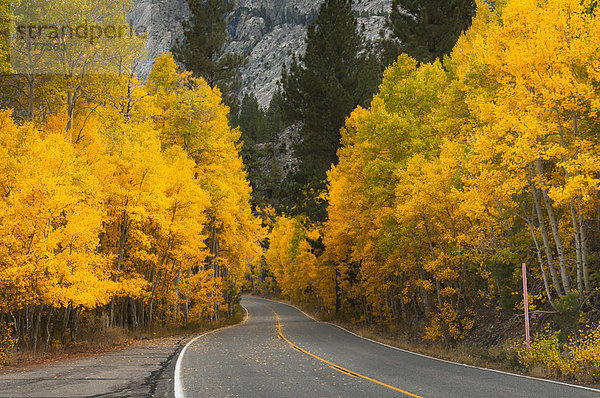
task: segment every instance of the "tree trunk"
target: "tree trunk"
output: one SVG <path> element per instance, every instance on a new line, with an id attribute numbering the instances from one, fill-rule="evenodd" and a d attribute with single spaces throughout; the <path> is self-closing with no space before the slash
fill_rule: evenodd
<path id="1" fill-rule="evenodd" d="M 27 89 L 28 99 L 27 121 L 33 122 L 34 118 L 35 102 L 35 76 L 31 74 L 27 74 Z"/>
<path id="2" fill-rule="evenodd" d="M 549 302 L 553 309 L 557 309 L 552 297 L 550 290 L 546 272 L 542 256 L 540 247 L 536 237 L 531 219 L 526 219 L 527 223 L 533 239 L 536 249 L 537 256 L 541 271 L 543 279 L 545 291 Z"/>
<path id="3" fill-rule="evenodd" d="M 336 264 L 334 262 L 333 267 L 334 267 L 335 285 L 335 311 L 336 315 L 341 309 L 341 293 L 340 284 L 339 280 L 341 276 L 339 272 L 339 270 Z"/>
<path id="4" fill-rule="evenodd" d="M 64 307 L 63 328 L 61 338 L 61 342 L 64 347 L 66 344 L 67 331 L 68 329 L 70 317 L 71 308 L 71 304 L 70 304 L 66 307 Z"/>
<path id="5" fill-rule="evenodd" d="M 152 272 L 152 288 L 151 297 L 149 305 L 149 325 L 153 324 L 152 323 L 153 311 L 154 304 L 155 294 L 159 279 L 157 273 L 157 266 L 155 262 Z M 161 260 L 160 266 L 161 270 L 164 266 L 169 255 L 170 250 L 172 243 L 172 232 L 170 227 L 167 247 L 165 251 Z M 175 218 L 177 208 L 175 205 L 172 212 L 171 223 L 171 227 Z M 167 276 L 165 274 L 165 279 Z M 158 273 L 160 273 L 159 269 Z"/>
<path id="6" fill-rule="evenodd" d="M 573 229 L 574 231 L 574 240 L 576 251 L 576 271 L 577 287 L 580 303 L 582 303 L 584 299 L 583 269 L 582 268 L 582 252 L 580 240 L 580 236 L 578 222 L 573 202 L 571 199 L 570 204 L 570 209 Z"/>
<path id="7" fill-rule="evenodd" d="M 13 322 L 13 326 L 14 334 L 19 339 L 21 334 L 20 333 L 20 327 L 17 315 L 16 317 L 12 311 L 8 313 L 11 317 Z M 22 346 L 22 343 L 18 341 L 16 342 L 20 345 L 18 346 Z"/>
<path id="8" fill-rule="evenodd" d="M 583 266 L 583 257 L 581 241 L 581 231 L 578 218 L 575 209 L 574 200 L 571 198 L 569 202 L 573 232 L 576 254 L 576 264 L 577 286 L 580 303 L 582 303 L 584 299 Z M 558 104 L 555 108 L 556 112 L 561 147 L 565 150 L 564 132 L 560 115 Z M 574 129 L 573 131 L 574 141 L 577 141 L 576 113 L 573 113 L 573 125 Z M 563 167 L 565 178 L 565 183 L 571 179 L 570 173 L 566 167 Z M 566 163 L 566 157 L 564 153 L 561 155 L 563 163 Z M 576 149 L 575 159 L 578 160 L 578 154 Z"/>
<path id="9" fill-rule="evenodd" d="M 50 307 L 50 309 L 46 323 L 45 330 L 46 337 L 45 340 L 45 350 L 47 351 L 49 348 L 52 335 L 51 331 L 52 319 L 54 311 L 54 307 Z"/>
<path id="10" fill-rule="evenodd" d="M 425 221 L 424 225 L 426 232 L 430 249 L 431 254 L 433 261 L 436 261 L 436 257 L 432 241 L 427 224 Z M 441 290 L 439 279 L 436 274 L 435 278 L 436 288 L 436 290 L 438 303 L 440 310 L 442 307 L 442 302 L 440 294 L 440 290 Z"/>
<path id="11" fill-rule="evenodd" d="M 423 302 L 424 312 L 426 316 L 431 312 L 431 304 L 430 304 L 427 290 L 424 287 L 420 286 L 418 288 Z M 425 277 L 423 268 L 419 260 L 418 255 L 416 259 L 418 272 L 419 273 L 419 277 L 423 282 L 425 279 Z"/>
<path id="12" fill-rule="evenodd" d="M 41 322 L 42 314 L 44 307 L 44 305 L 40 305 L 37 312 L 37 315 L 35 316 L 34 325 L 32 329 L 32 336 L 31 336 L 33 351 L 36 352 L 37 350 L 38 339 L 41 327 Z"/>
<path id="13" fill-rule="evenodd" d="M 191 268 L 186 269 L 186 287 L 185 300 L 183 309 L 185 322 L 185 326 L 187 326 L 189 321 L 189 279 L 191 275 Z"/>
<path id="14" fill-rule="evenodd" d="M 121 231 L 121 235 L 119 241 L 119 253 L 117 261 L 117 269 L 114 278 L 114 282 L 116 283 L 119 281 L 120 273 L 124 256 L 124 250 L 131 224 L 131 220 L 128 217 L 126 210 L 123 210 L 123 217 Z M 111 299 L 110 310 L 110 325 L 113 326 L 115 325 L 114 317 L 115 299 L 114 295 Z"/>
<path id="15" fill-rule="evenodd" d="M 137 330 L 139 324 L 137 316 L 135 301 L 131 298 L 128 298 L 128 305 L 129 311 L 130 325 L 133 330 Z"/>
<path id="16" fill-rule="evenodd" d="M 175 288 L 175 302 L 173 305 L 173 309 L 172 311 L 174 315 L 174 321 L 177 323 L 179 319 L 180 304 L 179 303 L 179 285 L 181 281 L 181 264 L 180 264 L 174 284 Z"/>
<path id="17" fill-rule="evenodd" d="M 581 207 L 580 205 L 579 208 L 578 214 L 579 220 L 580 234 L 581 240 L 582 262 L 583 275 L 584 279 L 584 284 L 585 290 L 589 292 L 592 290 L 590 278 L 588 251 L 587 234 L 585 225 L 585 221 Z"/>
<path id="18" fill-rule="evenodd" d="M 216 229 L 215 232 L 215 259 L 214 263 L 215 271 L 215 278 L 220 278 L 221 275 L 219 263 L 219 243 L 216 234 Z M 216 301 L 215 306 L 215 319 L 218 321 L 220 318 L 220 310 L 219 306 L 218 301 Z M 216 294 L 219 295 L 218 291 Z"/>
<path id="19" fill-rule="evenodd" d="M 579 230 L 581 249 L 581 257 L 583 278 L 585 290 L 588 291 L 592 290 L 590 279 L 588 260 L 588 254 L 587 235 L 585 225 L 585 220 L 583 214 L 583 210 L 581 205 L 578 205 Z M 573 112 L 572 116 L 573 122 L 573 135 L 576 148 L 575 156 L 577 163 L 579 160 L 579 155 L 578 157 L 579 150 L 577 146 L 578 134 L 578 121 L 577 112 Z M 581 175 L 581 171 L 579 168 L 576 174 Z"/>
<path id="20" fill-rule="evenodd" d="M 66 131 L 70 131 L 73 127 L 74 107 L 75 100 L 74 95 L 70 90 L 69 92 L 68 90 L 66 99 L 67 117 Z"/>
<path id="21" fill-rule="evenodd" d="M 398 274 L 398 283 L 399 295 L 398 295 L 401 315 L 403 322 L 406 322 L 406 313 L 405 302 L 403 293 L 404 289 L 404 281 L 403 283 L 404 276 L 403 278 L 404 273 L 403 272 Z"/>
<path id="22" fill-rule="evenodd" d="M 71 340 L 73 343 L 77 342 L 77 336 L 79 317 L 80 313 L 80 309 L 76 308 L 71 318 L 72 318 L 72 324 L 70 328 L 70 332 Z"/>
<path id="23" fill-rule="evenodd" d="M 148 316 L 148 322 L 151 327 L 153 320 L 154 301 L 155 299 L 156 288 L 157 289 L 160 272 L 160 270 L 158 270 L 157 274 L 153 279 L 150 302 L 149 301 Z M 156 271 L 156 264 L 154 268 Z"/>
<path id="24" fill-rule="evenodd" d="M 565 292 L 570 292 L 570 283 L 562 241 L 559 232 L 559 226 L 549 197 L 547 188 L 543 187 L 540 188 L 548 216 L 557 252 L 563 285 Z M 536 159 L 535 164 L 536 172 L 539 177 L 543 177 L 543 167 L 541 159 Z"/>
<path id="25" fill-rule="evenodd" d="M 550 245 L 540 201 L 538 190 L 533 181 L 530 181 L 530 187 L 534 201 L 534 205 L 539 225 L 549 269 L 555 290 L 559 296 L 564 295 L 564 290 L 558 277 L 554 262 L 553 253 Z"/>
<path id="26" fill-rule="evenodd" d="M 146 326 L 146 323 L 145 318 L 146 320 L 145 313 L 145 304 L 144 300 L 140 300 L 139 304 L 140 308 L 140 313 L 139 317 L 140 321 L 143 325 L 141 326 Z"/>

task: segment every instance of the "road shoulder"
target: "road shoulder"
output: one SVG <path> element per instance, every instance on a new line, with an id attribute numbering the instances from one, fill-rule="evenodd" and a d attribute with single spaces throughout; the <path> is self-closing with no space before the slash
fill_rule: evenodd
<path id="1" fill-rule="evenodd" d="M 135 343 L 126 348 L 80 359 L 57 361 L 23 370 L 11 369 L 0 374 L 0 396 L 33 397 L 37 396 L 52 397 L 105 396 L 137 396 L 141 397 L 156 396 L 172 396 L 174 359 L 190 337 L 169 337 L 149 340 Z"/>

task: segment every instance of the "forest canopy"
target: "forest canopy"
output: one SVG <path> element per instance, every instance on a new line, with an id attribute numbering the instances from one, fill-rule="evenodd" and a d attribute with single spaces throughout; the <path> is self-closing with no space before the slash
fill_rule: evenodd
<path id="1" fill-rule="evenodd" d="M 328 172 L 327 221 L 315 224 L 280 218 L 269 236 L 271 243 L 264 267 L 275 276 L 281 293 L 293 299 L 299 297 L 326 312 L 342 314 L 357 322 L 408 326 L 424 321 L 424 338 L 455 343 L 467 337 L 483 314 L 517 311 L 522 305 L 520 263 L 527 263 L 533 289 L 529 306 L 557 314 L 557 320 L 572 319 L 564 330 L 571 330 L 598 310 L 600 235 L 600 138 L 598 134 L 600 42 L 600 21 L 593 1 L 567 0 L 508 0 L 491 5 L 479 0 L 477 16 L 446 59 L 422 64 L 404 53 L 385 71 L 383 81 L 368 108 L 357 107 L 342 127 L 339 163 Z"/>

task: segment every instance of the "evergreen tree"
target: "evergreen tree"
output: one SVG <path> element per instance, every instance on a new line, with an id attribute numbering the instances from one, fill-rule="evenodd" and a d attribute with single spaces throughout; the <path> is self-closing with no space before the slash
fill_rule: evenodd
<path id="1" fill-rule="evenodd" d="M 264 164 L 268 155 L 267 142 L 271 136 L 271 129 L 264 111 L 259 106 L 257 99 L 252 93 L 245 96 L 241 104 L 239 114 L 235 122 L 238 124 L 242 132 L 241 139 L 244 142 L 241 150 L 241 155 L 244 162 L 252 190 L 252 203 L 254 207 L 263 207 L 268 201 L 267 186 L 270 182 L 270 178 L 264 169 L 267 168 Z"/>
<path id="2" fill-rule="evenodd" d="M 340 142 L 339 130 L 345 119 L 357 105 L 364 105 L 371 97 L 378 83 L 378 69 L 373 59 L 363 53 L 364 41 L 358 29 L 350 0 L 327 0 L 321 5 L 317 20 L 308 27 L 306 41 L 307 46 L 305 55 L 298 60 L 294 59 L 288 69 L 284 67 L 281 80 L 283 114 L 289 124 L 300 122 L 302 126 L 301 133 L 301 142 L 294 147 L 295 154 L 300 161 L 299 169 L 294 176 L 295 187 L 293 197 L 294 211 L 308 215 L 312 220 L 325 220 L 325 203 L 322 196 L 326 186 L 325 182 L 326 174 L 332 164 L 337 163 L 337 152 Z"/>
<path id="3" fill-rule="evenodd" d="M 456 43 L 460 34 L 469 27 L 476 10 L 475 0 L 393 0 L 391 12 L 387 24 L 391 34 L 391 39 L 383 41 L 383 61 L 387 64 L 394 62 L 399 54 L 405 53 L 421 62 L 427 63 L 432 62 L 436 59 L 442 59 L 444 55 L 449 54 Z"/>
<path id="4" fill-rule="evenodd" d="M 239 116 L 237 122 L 242 130 L 244 140 L 251 140 L 256 143 L 266 142 L 270 137 L 270 127 L 264 111 L 259 106 L 256 96 L 252 94 L 247 94 L 241 103 Z"/>
<path id="5" fill-rule="evenodd" d="M 184 34 L 184 41 L 178 40 L 172 51 L 177 61 L 183 64 L 187 70 L 193 72 L 195 76 L 204 78 L 211 87 L 217 86 L 222 91 L 225 103 L 236 108 L 236 91 L 240 88 L 239 68 L 246 64 L 246 58 L 240 55 L 224 52 L 224 47 L 229 37 L 226 29 L 227 25 L 224 15 L 232 9 L 232 5 L 226 0 L 188 0 L 188 4 L 191 14 L 191 18 L 183 22 Z"/>
<path id="6" fill-rule="evenodd" d="M 275 143 L 278 134 L 280 133 L 287 127 L 284 119 L 283 110 L 283 96 L 279 87 L 275 92 L 272 98 L 268 108 L 265 114 L 267 118 L 272 136 L 270 138 L 271 142 Z"/>

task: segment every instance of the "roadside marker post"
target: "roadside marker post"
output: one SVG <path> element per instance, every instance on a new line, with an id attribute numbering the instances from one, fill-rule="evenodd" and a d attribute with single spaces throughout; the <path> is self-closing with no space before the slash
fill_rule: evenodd
<path id="1" fill-rule="evenodd" d="M 523 292 L 524 298 L 524 305 L 525 325 L 525 329 L 526 343 L 527 351 L 530 351 L 530 339 L 529 316 L 528 299 L 527 280 L 526 265 L 524 262 L 522 265 Z"/>

